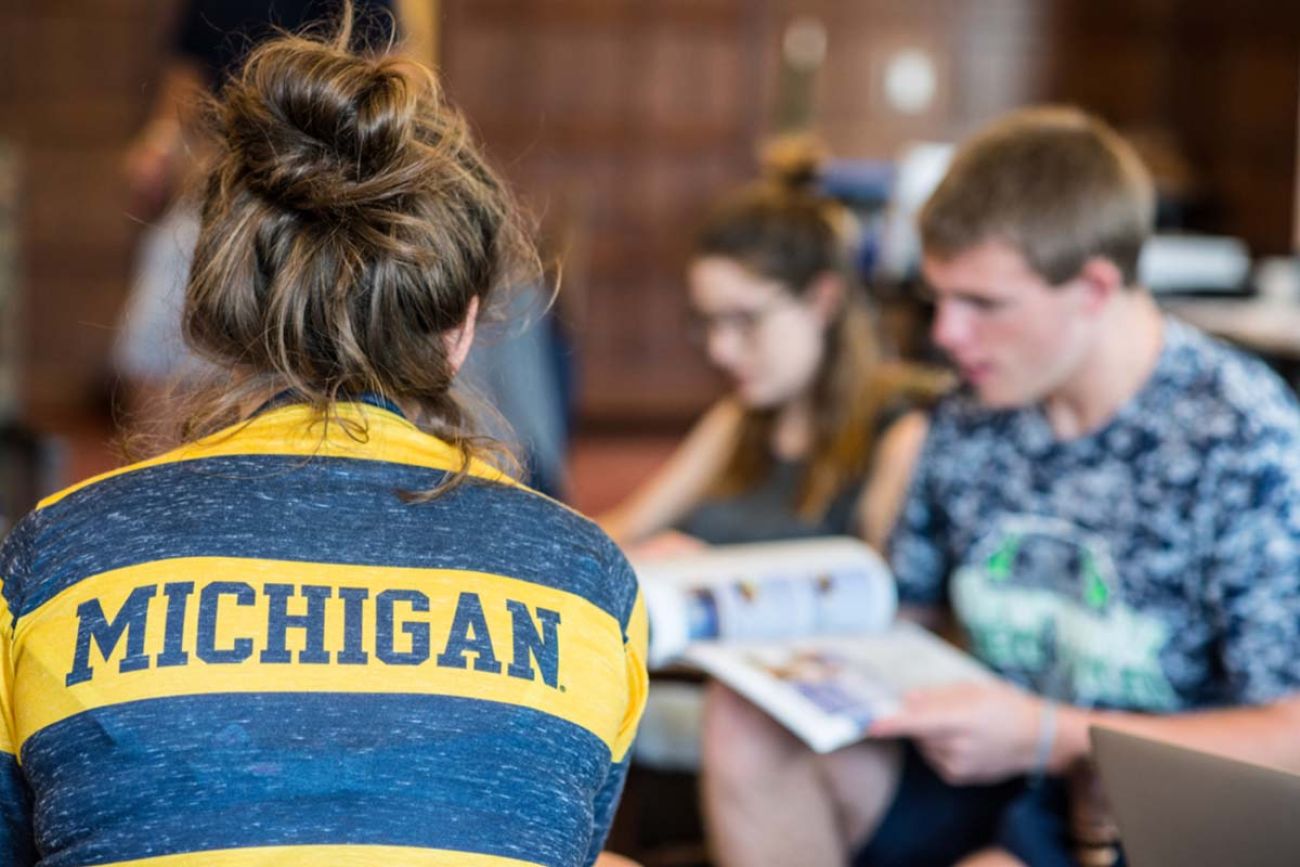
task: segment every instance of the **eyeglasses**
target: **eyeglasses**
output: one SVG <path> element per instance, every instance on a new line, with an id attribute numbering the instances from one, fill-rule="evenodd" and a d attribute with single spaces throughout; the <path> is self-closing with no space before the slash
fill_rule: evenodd
<path id="1" fill-rule="evenodd" d="M 689 334 L 693 342 L 703 345 L 712 334 L 725 331 L 733 333 L 744 342 L 753 343 L 771 314 L 798 304 L 798 300 L 787 298 L 778 298 L 761 307 L 748 310 L 723 311 L 714 313 L 706 313 L 691 310 L 689 324 Z"/>

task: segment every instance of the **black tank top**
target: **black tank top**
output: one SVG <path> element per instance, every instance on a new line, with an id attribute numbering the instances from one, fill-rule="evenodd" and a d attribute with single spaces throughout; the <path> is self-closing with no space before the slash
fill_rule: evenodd
<path id="1" fill-rule="evenodd" d="M 827 535 L 858 534 L 854 523 L 854 510 L 861 491 L 861 482 L 847 485 L 832 501 L 820 521 L 808 521 L 798 515 L 796 508 L 797 495 L 806 465 L 803 461 L 774 461 L 768 476 L 757 485 L 736 495 L 704 501 L 678 522 L 676 529 L 710 544 L 727 544 L 802 538 Z"/>

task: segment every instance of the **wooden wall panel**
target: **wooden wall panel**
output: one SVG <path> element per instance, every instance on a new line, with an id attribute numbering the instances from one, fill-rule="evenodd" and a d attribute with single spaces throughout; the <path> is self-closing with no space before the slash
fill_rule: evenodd
<path id="1" fill-rule="evenodd" d="M 715 194 L 754 175 L 754 144 L 768 127 L 775 106 L 782 30 L 797 15 L 816 15 L 829 29 L 829 54 L 815 91 L 814 117 L 839 156 L 888 158 L 911 139 L 957 137 L 1002 110 L 1044 97 L 1079 102 L 1126 128 L 1170 130 L 1219 203 L 1205 228 L 1243 235 L 1259 253 L 1286 250 L 1293 244 L 1300 89 L 1300 5 L 1265 0 L 807 0 L 443 0 L 442 63 L 448 92 L 466 111 L 498 163 L 551 229 L 574 238 L 565 311 L 579 338 L 583 412 L 594 419 L 680 418 L 694 413 L 716 393 L 717 383 L 685 336 L 682 276 L 692 227 Z M 0 4 L 0 135 L 13 142 L 25 169 L 20 184 L 26 400 L 31 414 L 51 417 L 84 405 L 101 382 L 113 326 L 125 292 L 136 225 L 128 216 L 116 160 L 145 110 L 160 62 L 161 30 L 176 0 L 10 0 Z M 935 102 L 920 115 L 900 115 L 883 100 L 883 70 L 890 55 L 906 47 L 930 51 L 938 74 Z"/>
<path id="2" fill-rule="evenodd" d="M 492 148 L 507 159 L 530 202 L 570 201 L 587 235 L 590 261 L 574 291 L 585 375 L 584 410 L 590 417 L 671 413 L 701 405 L 716 385 L 679 334 L 685 305 L 680 282 L 689 226 L 716 191 L 751 175 L 753 143 L 767 128 L 777 94 L 782 28 L 799 15 L 821 19 L 828 33 L 828 56 L 814 88 L 813 117 L 836 155 L 888 159 L 917 139 L 954 140 L 1008 108 L 1044 100 L 1075 102 L 1108 118 L 1123 130 L 1175 140 L 1215 205 L 1194 216 L 1197 229 L 1242 235 L 1261 254 L 1290 248 L 1296 184 L 1297 90 L 1300 84 L 1300 6 L 1255 0 L 1229 6 L 1210 0 L 769 0 L 752 3 L 521 2 L 511 6 L 460 0 L 448 3 L 447 75 L 453 94 L 461 97 Z M 889 58 L 906 48 L 924 50 L 934 62 L 937 86 L 932 104 L 917 115 L 898 112 L 884 98 L 884 78 Z M 503 87 L 519 71 L 521 63 L 533 72 Z"/>
<path id="3" fill-rule="evenodd" d="M 100 404 L 108 374 L 107 357 L 120 307 L 125 296 L 137 223 L 126 213 L 127 200 L 119 166 L 122 150 L 145 112 L 160 59 L 158 48 L 171 3 L 160 0 L 100 0 L 94 4 L 67 0 L 13 0 L 1 5 L 0 135 L 14 144 L 21 166 L 19 240 L 22 404 L 29 419 L 48 428 Z"/>
<path id="4" fill-rule="evenodd" d="M 904 145 L 917 140 L 951 140 L 1000 112 L 1042 97 L 1038 71 L 1043 57 L 1050 49 L 1047 40 L 1052 5 L 1032 0 L 921 0 L 912 3 L 905 0 L 782 0 L 774 16 L 781 23 L 804 15 L 822 20 L 828 32 L 828 54 L 817 88 L 816 125 L 838 156 L 892 159 Z M 887 101 L 884 84 L 890 59 L 904 50 L 921 50 L 933 61 L 937 86 L 931 106 L 917 114 L 900 113 Z M 778 61 L 774 39 L 768 59 L 769 66 Z"/>
<path id="5" fill-rule="evenodd" d="M 1256 254 L 1275 254 L 1293 250 L 1296 179 L 1297 102 L 1300 98 L 1300 4 L 1254 0 L 1228 4 L 1207 0 L 1055 0 L 1058 11 L 1052 39 L 1058 48 L 1045 77 L 1048 93 L 1055 98 L 1076 102 L 1102 114 L 1124 131 L 1159 132 L 1182 153 L 1200 184 L 1205 201 L 1192 228 L 1241 236 Z"/>
<path id="6" fill-rule="evenodd" d="M 444 3 L 443 69 L 449 94 L 471 118 L 499 164 L 552 232 L 579 236 L 582 255 L 569 260 L 562 309 L 577 338 L 582 406 L 588 418 L 641 418 L 689 416 L 714 395 L 717 386 L 685 338 L 682 278 L 691 226 L 716 191 L 752 174 L 751 148 L 762 122 L 755 74 L 760 47 L 751 36 L 754 4 L 735 0 L 647 3 L 625 0 L 508 3 L 452 0 Z"/>

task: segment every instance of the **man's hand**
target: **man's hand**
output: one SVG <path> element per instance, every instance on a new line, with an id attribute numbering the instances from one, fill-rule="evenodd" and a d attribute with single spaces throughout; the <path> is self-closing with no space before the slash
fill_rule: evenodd
<path id="1" fill-rule="evenodd" d="M 918 749 L 942 778 L 950 784 L 976 784 L 996 782 L 1034 769 L 1044 705 L 1042 700 L 1004 681 L 988 683 L 971 683 L 917 690 L 906 695 L 901 709 L 894 715 L 878 720 L 869 730 L 873 737 L 912 737 Z"/>

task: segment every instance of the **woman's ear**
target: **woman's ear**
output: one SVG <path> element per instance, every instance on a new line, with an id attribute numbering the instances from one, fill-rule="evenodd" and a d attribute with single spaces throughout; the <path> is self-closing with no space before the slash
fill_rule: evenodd
<path id="1" fill-rule="evenodd" d="M 838 274 L 828 271 L 816 276 L 803 292 L 805 300 L 820 319 L 825 326 L 834 320 L 844 302 L 846 288 L 844 279 Z"/>
<path id="2" fill-rule="evenodd" d="M 443 332 L 442 336 L 448 360 L 454 373 L 458 373 L 467 357 L 474 339 L 476 321 L 480 305 L 478 295 L 470 299 L 465 320 L 458 326 Z"/>

